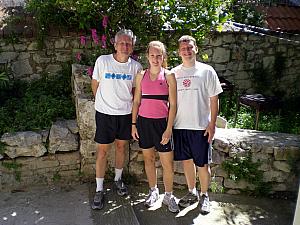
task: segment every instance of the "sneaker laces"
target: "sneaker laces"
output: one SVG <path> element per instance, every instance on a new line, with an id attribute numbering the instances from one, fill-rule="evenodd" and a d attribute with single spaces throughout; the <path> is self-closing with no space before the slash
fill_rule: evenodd
<path id="1" fill-rule="evenodd" d="M 145 202 L 149 204 L 150 205 L 152 205 L 158 198 L 158 193 L 157 189 L 155 190 L 151 190 L 150 188 L 149 193 L 147 197 Z"/>

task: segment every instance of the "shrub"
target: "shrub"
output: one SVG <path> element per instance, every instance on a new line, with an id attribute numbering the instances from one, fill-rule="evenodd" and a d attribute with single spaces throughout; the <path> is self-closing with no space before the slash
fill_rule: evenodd
<path id="1" fill-rule="evenodd" d="M 59 118 L 71 119 L 75 118 L 75 108 L 71 96 L 70 75 L 71 73 L 70 66 L 66 66 L 60 75 L 43 75 L 41 79 L 34 81 L 30 84 L 18 81 L 12 82 L 13 84 L 4 92 L 0 92 L 1 97 L 5 100 L 1 103 L 0 114 L 0 135 L 6 132 L 22 131 L 27 130 L 38 130 L 48 128 L 51 126 L 52 122 Z M 12 92 L 19 87 L 21 83 L 24 84 L 17 93 Z"/>

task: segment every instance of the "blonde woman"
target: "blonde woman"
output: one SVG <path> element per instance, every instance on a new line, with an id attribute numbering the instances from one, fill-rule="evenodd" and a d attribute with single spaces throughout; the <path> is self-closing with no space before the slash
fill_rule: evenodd
<path id="1" fill-rule="evenodd" d="M 163 203 L 166 204 L 171 212 L 179 212 L 179 208 L 173 196 L 173 153 L 170 142 L 173 124 L 176 113 L 176 84 L 175 75 L 166 69 L 165 70 L 167 59 L 166 50 L 163 44 L 159 41 L 153 41 L 149 43 L 147 50 L 147 57 L 149 64 L 149 68 L 136 75 L 136 86 L 133 104 L 132 115 L 132 135 L 134 139 L 139 141 L 139 146 L 143 149 L 143 153 L 146 173 L 150 189 L 149 194 L 145 201 L 145 206 L 152 207 L 159 198 L 159 191 L 157 187 L 157 177 L 155 163 L 155 159 L 156 151 L 158 151 L 163 170 L 163 177 L 165 192 Z"/>

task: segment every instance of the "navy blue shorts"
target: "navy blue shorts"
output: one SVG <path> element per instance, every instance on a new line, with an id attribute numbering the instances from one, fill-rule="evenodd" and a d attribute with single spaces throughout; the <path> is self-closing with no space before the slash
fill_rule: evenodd
<path id="1" fill-rule="evenodd" d="M 174 159 L 175 161 L 179 161 L 193 159 L 194 162 L 196 166 L 201 167 L 202 167 L 206 164 L 212 163 L 211 162 L 211 156 L 212 154 L 211 149 L 211 145 L 208 141 L 208 135 L 204 136 L 205 131 L 203 130 L 195 130 L 177 129 L 173 129 L 174 154 Z"/>
<path id="2" fill-rule="evenodd" d="M 124 140 L 130 140 L 131 138 L 131 121 L 132 117 L 131 114 L 123 115 L 110 115 L 101 113 L 97 111 L 96 112 L 95 118 L 96 122 L 96 131 L 94 141 L 100 144 L 108 144 L 113 143 L 115 139 Z"/>
<path id="3" fill-rule="evenodd" d="M 160 144 L 162 137 L 162 135 L 166 129 L 167 125 L 167 119 L 165 118 L 153 119 L 155 118 L 147 118 L 139 116 L 138 115 L 137 122 L 137 129 L 139 136 L 139 144 L 140 148 L 145 149 L 155 147 L 155 149 L 159 152 L 168 152 L 172 151 L 170 141 L 166 144 L 164 145 Z"/>

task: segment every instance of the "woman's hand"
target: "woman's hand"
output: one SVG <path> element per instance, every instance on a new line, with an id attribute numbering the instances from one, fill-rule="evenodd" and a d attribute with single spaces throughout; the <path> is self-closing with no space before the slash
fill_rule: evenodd
<path id="1" fill-rule="evenodd" d="M 172 134 L 172 130 L 165 130 L 165 131 L 162 136 L 162 140 L 161 140 L 160 144 L 164 145 L 168 143 L 170 140 Z"/>

